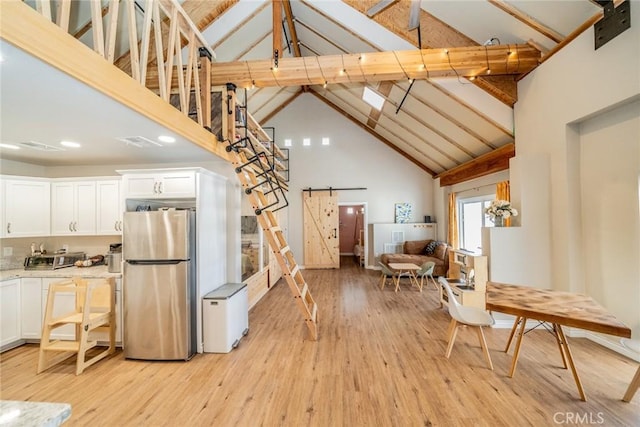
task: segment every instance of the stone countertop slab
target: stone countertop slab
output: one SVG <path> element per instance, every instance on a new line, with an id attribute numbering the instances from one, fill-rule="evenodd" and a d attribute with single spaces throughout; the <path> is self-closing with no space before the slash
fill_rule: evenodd
<path id="1" fill-rule="evenodd" d="M 108 278 L 112 277 L 117 278 L 122 278 L 122 273 L 112 273 L 108 272 L 108 266 L 101 265 L 103 266 L 81 267 L 67 267 L 54 270 L 32 270 L 16 269 L 0 271 L 0 281 L 2 281 L 16 278 L 33 277 L 41 277 L 54 278 L 58 277 L 63 278 L 79 276 L 85 278 Z"/>
<path id="2" fill-rule="evenodd" d="M 0 400 L 0 425 L 13 427 L 22 426 L 36 427 L 34 426 L 51 427 L 59 426 L 71 417 L 71 405 L 67 403 L 37 402 Z"/>

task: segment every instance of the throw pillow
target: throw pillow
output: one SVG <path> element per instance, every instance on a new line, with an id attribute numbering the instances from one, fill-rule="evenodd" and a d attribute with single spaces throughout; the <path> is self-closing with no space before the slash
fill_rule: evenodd
<path id="1" fill-rule="evenodd" d="M 434 240 L 433 240 L 429 242 L 425 248 L 425 254 L 431 256 L 433 255 L 436 248 L 438 244 L 438 242 Z"/>

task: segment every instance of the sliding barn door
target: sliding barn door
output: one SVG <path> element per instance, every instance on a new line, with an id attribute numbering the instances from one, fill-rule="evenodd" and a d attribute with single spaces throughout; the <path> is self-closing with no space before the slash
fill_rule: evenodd
<path id="1" fill-rule="evenodd" d="M 303 192 L 304 252 L 304 268 L 327 269 L 340 267 L 339 246 L 339 220 L 338 197 L 336 191 L 318 191 L 310 192 Z"/>

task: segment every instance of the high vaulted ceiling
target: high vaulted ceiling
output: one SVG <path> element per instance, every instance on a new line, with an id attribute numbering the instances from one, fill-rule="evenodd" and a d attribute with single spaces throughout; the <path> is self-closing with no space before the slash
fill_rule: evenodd
<path id="1" fill-rule="evenodd" d="M 503 167 L 514 151 L 513 105 L 517 100 L 517 80 L 602 17 L 602 7 L 589 0 L 546 1 L 524 0 L 476 0 L 462 1 L 420 0 L 419 29 L 408 30 L 411 0 L 383 1 L 389 5 L 378 13 L 366 13 L 380 0 L 224 0 L 216 1 L 184 0 L 181 4 L 217 55 L 211 75 L 215 83 L 229 82 L 248 88 L 248 109 L 259 122 L 266 122 L 302 93 L 312 94 L 432 175 L 452 174 L 468 165 Z M 364 86 L 373 89 L 385 98 L 384 107 L 379 112 L 361 99 Z M 124 69 L 129 67 L 126 47 L 120 46 L 117 65 Z M 274 50 L 279 46 L 278 68 L 274 67 Z M 79 40 L 87 32 L 77 31 Z M 140 8 L 145 2 L 137 1 Z"/>
<path id="2" fill-rule="evenodd" d="M 214 80 L 227 80 L 243 87 L 255 85 L 248 93 L 248 110 L 260 121 L 266 121 L 302 92 L 311 93 L 434 176 L 495 152 L 513 156 L 513 131 L 512 108 L 517 99 L 517 78 L 528 70 L 524 51 L 528 49 L 537 53 L 536 64 L 562 45 L 573 32 L 601 12 L 601 7 L 588 0 L 554 1 L 450 1 L 422 0 L 418 30 L 408 31 L 411 0 L 387 1 L 390 5 L 370 18 L 367 13 L 379 0 L 311 1 L 250 1 L 228 2 L 225 10 L 219 9 L 217 18 L 196 1 L 185 0 L 183 7 L 200 27 L 218 57 L 213 69 Z M 274 4 L 283 6 L 283 57 L 303 57 L 292 65 L 282 58 L 275 72 L 268 67 L 273 64 Z M 386 68 L 379 65 L 377 72 L 395 66 L 396 75 L 381 77 L 366 68 L 378 52 L 387 52 Z M 375 110 L 361 99 L 364 86 L 369 86 L 386 98 L 382 111 Z M 458 61 L 453 56 L 454 48 L 474 48 L 477 53 Z M 440 56 L 440 69 L 424 53 Z M 465 67 L 464 62 L 479 61 L 481 67 Z M 494 60 L 507 64 L 500 72 Z M 421 59 L 418 47 L 425 49 Z M 407 55 L 416 51 L 412 61 Z"/>

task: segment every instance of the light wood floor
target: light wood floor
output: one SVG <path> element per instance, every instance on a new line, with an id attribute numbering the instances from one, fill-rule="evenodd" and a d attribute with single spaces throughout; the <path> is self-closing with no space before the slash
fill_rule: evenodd
<path id="1" fill-rule="evenodd" d="M 383 292 L 378 287 L 378 272 L 364 270 L 345 258 L 346 266 L 339 270 L 306 270 L 304 274 L 320 307 L 320 341 L 305 341 L 306 329 L 285 283 L 281 282 L 250 312 L 250 332 L 230 354 L 200 354 L 188 362 L 148 362 L 125 360 L 120 351 L 75 377 L 73 360 L 36 375 L 37 345 L 27 345 L 1 354 L 1 398 L 5 400 L 56 401 L 72 404 L 72 417 L 66 425 L 145 426 L 459 426 L 537 426 L 593 424 L 612 426 L 640 426 L 640 395 L 630 403 L 620 401 L 637 367 L 637 363 L 584 339 L 569 339 L 589 401 L 581 403 L 570 371 L 561 368 L 561 359 L 553 336 L 541 330 L 527 334 L 514 379 L 506 377 L 511 356 L 502 353 L 509 331 L 501 328 L 485 331 L 496 371 L 487 370 L 475 332 L 461 329 L 450 360 L 444 359 L 448 313 L 440 308 L 433 288 L 421 293 L 405 284 L 397 295 L 389 285 Z"/>

